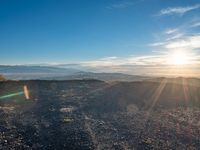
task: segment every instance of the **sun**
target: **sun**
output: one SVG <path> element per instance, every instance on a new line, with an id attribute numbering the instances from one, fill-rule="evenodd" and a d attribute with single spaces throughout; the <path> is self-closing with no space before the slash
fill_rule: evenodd
<path id="1" fill-rule="evenodd" d="M 171 54 L 169 60 L 170 58 L 170 64 L 177 65 L 184 65 L 189 64 L 189 57 L 187 53 L 183 51 L 177 51 Z"/>

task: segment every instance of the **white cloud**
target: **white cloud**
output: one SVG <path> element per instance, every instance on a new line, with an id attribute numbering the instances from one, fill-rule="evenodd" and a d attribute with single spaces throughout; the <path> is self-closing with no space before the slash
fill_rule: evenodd
<path id="1" fill-rule="evenodd" d="M 101 58 L 96 60 L 90 61 L 81 62 L 82 66 L 90 68 L 92 71 L 103 72 L 118 72 L 131 74 L 146 75 L 168 75 L 199 76 L 200 74 L 200 33 L 194 33 L 192 34 L 187 32 L 182 28 L 176 28 L 174 29 L 163 30 L 165 31 L 161 33 L 160 40 L 155 43 L 148 44 L 153 50 L 151 55 L 134 56 L 120 57 L 114 56 Z M 188 62 L 183 66 L 181 67 L 182 71 L 178 72 L 180 68 L 176 68 L 177 66 L 172 63 L 171 57 L 173 57 L 176 51 L 183 52 L 186 56 Z M 186 29 L 189 29 L 188 25 Z"/>
<path id="2" fill-rule="evenodd" d="M 106 61 L 110 60 L 113 60 L 119 58 L 115 56 L 109 56 L 111 57 L 105 57 L 100 59 L 103 60 L 108 60 Z"/>
<path id="3" fill-rule="evenodd" d="M 191 27 L 200 27 L 200 22 L 197 22 L 193 24 L 192 23 Z"/>
<path id="4" fill-rule="evenodd" d="M 111 60 L 103 61 L 102 58 L 97 60 L 84 62 L 81 63 L 82 66 L 90 68 L 90 71 L 101 72 L 114 72 L 138 75 L 151 75 L 174 76 L 172 75 L 179 76 L 199 76 L 200 74 L 200 66 L 199 68 L 200 60 L 200 56 L 192 57 L 194 63 L 196 64 L 189 64 L 184 66 L 186 67 L 182 67 L 182 72 L 178 72 L 180 71 L 178 67 L 169 64 L 169 54 L 167 53 L 160 53 L 158 54 L 151 55 L 137 56 L 130 56 L 123 58 L 118 57 L 118 58 Z"/>
<path id="5" fill-rule="evenodd" d="M 157 42 L 149 44 L 149 46 L 155 47 L 164 45 L 166 43 L 164 42 Z"/>
<path id="6" fill-rule="evenodd" d="M 170 36 L 164 37 L 166 39 L 160 42 L 151 43 L 147 46 L 154 47 L 162 47 L 166 45 L 173 40 L 173 41 L 181 38 L 185 36 L 184 35 L 183 33 L 179 33 L 175 34 L 170 34 Z"/>
<path id="7" fill-rule="evenodd" d="M 108 7 L 109 8 L 114 8 L 119 9 L 126 8 L 134 4 L 133 2 L 124 2 L 122 3 L 114 4 Z"/>
<path id="8" fill-rule="evenodd" d="M 166 39 L 163 41 L 161 41 L 162 45 L 159 45 L 154 48 L 159 49 L 159 52 L 164 52 L 163 54 L 165 54 L 165 59 L 166 58 L 168 57 L 168 61 L 167 61 L 163 63 L 161 61 L 161 64 L 169 64 L 171 60 L 170 59 L 171 57 L 175 57 L 174 56 L 177 52 L 181 54 L 183 53 L 187 59 L 188 63 L 189 64 L 196 65 L 200 65 L 200 51 L 197 50 L 200 50 L 200 34 L 197 33 L 193 35 L 185 35 L 175 39 L 171 38 L 170 40 Z M 152 43 L 155 45 L 156 45 L 156 43 Z M 163 60 L 162 58 L 161 60 Z M 199 67 L 198 69 L 200 69 Z M 195 71 L 194 69 L 193 71 Z"/>
<path id="9" fill-rule="evenodd" d="M 170 49 L 175 49 L 179 48 L 178 49 L 182 48 L 186 49 L 191 50 L 195 49 L 200 48 L 200 35 L 196 35 L 192 36 L 189 36 L 175 40 L 174 42 L 174 40 L 167 43 L 166 42 L 165 48 Z"/>
<path id="10" fill-rule="evenodd" d="M 159 14 L 160 15 L 169 15 L 178 14 L 182 15 L 188 12 L 193 10 L 198 9 L 200 8 L 200 4 L 195 4 L 197 5 L 182 7 L 171 7 L 164 9 L 161 10 Z"/>
<path id="11" fill-rule="evenodd" d="M 177 29 L 167 29 L 165 32 L 165 34 L 172 34 L 177 32 L 179 30 Z"/>
<path id="12" fill-rule="evenodd" d="M 184 34 L 182 33 L 178 33 L 176 34 L 171 36 L 166 39 L 166 41 L 168 41 L 178 39 L 184 36 Z"/>
<path id="13" fill-rule="evenodd" d="M 145 0 L 129 1 L 131 0 L 124 0 L 124 1 L 117 3 L 111 5 L 106 8 L 111 9 L 123 9 L 131 6 L 141 2 Z"/>
<path id="14" fill-rule="evenodd" d="M 138 65 L 142 66 L 157 65 L 159 66 L 168 64 L 169 60 L 169 55 L 173 53 L 173 51 L 182 50 L 186 52 L 186 53 L 190 55 L 191 60 L 196 59 L 195 63 L 200 63 L 199 56 L 200 58 L 199 53 L 196 49 L 200 49 L 200 34 L 197 34 L 189 36 L 184 36 L 177 34 L 179 35 L 172 35 L 172 37 L 176 36 L 176 38 L 170 38 L 172 39 L 167 38 L 163 41 L 157 43 L 153 43 L 149 45 L 155 47 L 153 55 L 133 56 L 128 56 L 123 58 L 121 57 L 111 56 L 113 57 L 107 57 L 92 61 L 82 62 L 82 65 L 86 66 L 95 67 L 110 67 L 126 65 Z M 193 60 L 192 63 L 194 62 Z"/>
<path id="15" fill-rule="evenodd" d="M 101 67 L 117 66 L 122 65 L 144 65 L 142 66 L 149 65 L 162 64 L 166 63 L 166 61 L 164 55 L 146 55 L 142 56 L 129 56 L 124 58 L 120 57 L 113 59 L 106 60 L 103 58 L 97 60 L 91 61 L 87 61 L 80 63 L 84 66 Z"/>

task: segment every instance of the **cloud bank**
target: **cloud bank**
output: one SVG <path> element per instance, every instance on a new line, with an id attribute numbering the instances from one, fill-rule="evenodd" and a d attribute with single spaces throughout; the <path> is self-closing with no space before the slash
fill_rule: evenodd
<path id="1" fill-rule="evenodd" d="M 177 14 L 182 15 L 188 12 L 193 10 L 198 9 L 200 8 L 200 4 L 197 4 L 192 6 L 178 7 L 169 7 L 165 9 L 162 9 L 159 13 L 160 16 L 165 15 L 172 15 Z"/>

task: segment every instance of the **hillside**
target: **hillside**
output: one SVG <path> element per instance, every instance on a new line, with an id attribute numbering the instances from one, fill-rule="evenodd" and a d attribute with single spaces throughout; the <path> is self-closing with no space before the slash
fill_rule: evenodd
<path id="1" fill-rule="evenodd" d="M 93 101 L 92 106 L 88 106 L 95 111 L 107 112 L 108 111 L 110 112 L 122 111 L 126 110 L 128 105 L 134 104 L 139 110 L 149 110 L 153 105 L 153 110 L 166 109 L 170 109 L 179 107 L 200 107 L 200 79 L 183 78 L 181 83 L 179 78 L 175 78 L 171 79 L 163 78 L 162 80 L 155 82 L 150 81 L 132 82 L 117 82 L 112 85 L 107 87 L 103 90 L 102 90 L 100 94 L 95 92 L 94 95 L 91 95 L 91 101 Z M 100 96 L 96 96 L 97 93 Z"/>
<path id="2" fill-rule="evenodd" d="M 41 81 L 37 80 L 27 81 L 8 81 L 0 83 L 0 120 L 1 124 L 0 129 L 0 145 L 1 149 L 93 149 L 174 149 L 178 147 L 181 149 L 197 149 L 200 147 L 199 142 L 199 129 L 200 85 L 191 85 L 191 79 L 184 78 L 184 84 L 173 82 L 169 79 L 168 80 L 164 79 L 156 82 L 149 81 L 131 82 L 116 82 L 108 83 L 97 80 L 82 80 L 60 81 Z M 12 96 L 14 93 L 22 91 L 25 84 L 28 88 L 30 93 L 30 100 L 26 100 L 24 94 Z M 199 79 L 193 79 L 198 83 Z"/>

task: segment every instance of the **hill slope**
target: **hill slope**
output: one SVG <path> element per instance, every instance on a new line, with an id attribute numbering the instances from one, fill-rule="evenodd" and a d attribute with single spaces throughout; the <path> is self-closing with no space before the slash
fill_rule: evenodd
<path id="1" fill-rule="evenodd" d="M 189 79 L 183 78 L 184 82 L 173 82 L 169 79 L 164 78 L 158 81 L 124 82 L 116 82 L 108 83 L 97 80 L 83 80 L 61 81 L 41 81 L 37 80 L 29 81 L 12 81 L 0 82 L 0 137 L 0 145 L 1 149 L 87 149 L 166 149 L 175 149 L 178 147 L 181 149 L 197 149 L 200 147 L 199 138 L 200 134 L 199 132 L 200 84 L 191 85 L 191 80 L 198 83 L 199 79 Z M 23 85 L 27 85 L 30 93 L 30 100 L 25 99 L 24 94 L 18 95 L 12 95 L 23 91 Z"/>

